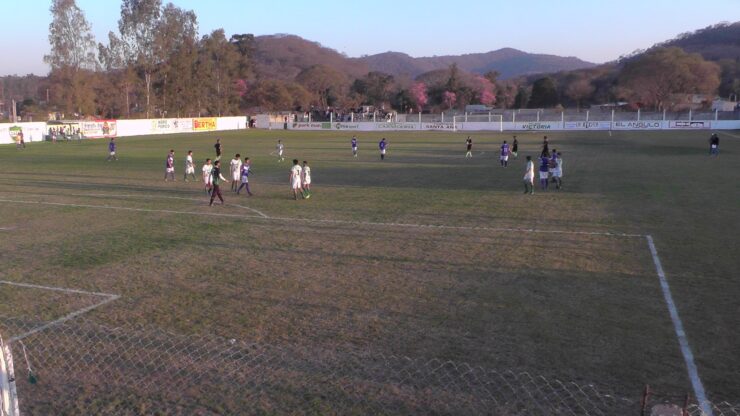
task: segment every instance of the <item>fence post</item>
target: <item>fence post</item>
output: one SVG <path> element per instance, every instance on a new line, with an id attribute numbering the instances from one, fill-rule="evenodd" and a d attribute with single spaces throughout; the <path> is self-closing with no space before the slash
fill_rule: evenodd
<path id="1" fill-rule="evenodd" d="M 689 112 L 689 121 L 692 121 L 692 110 L 690 107 Z"/>
<path id="2" fill-rule="evenodd" d="M 492 121 L 491 118 L 491 113 L 489 110 L 488 115 L 488 122 L 490 123 Z"/>
<path id="3" fill-rule="evenodd" d="M 420 128 L 421 130 L 422 120 L 422 116 L 421 111 L 419 111 L 418 116 Z"/>
<path id="4" fill-rule="evenodd" d="M 376 113 L 378 112 L 374 111 L 373 116 L 373 122 L 376 122 Z"/>
<path id="5" fill-rule="evenodd" d="M 312 119 L 311 112 L 309 112 L 308 121 L 310 124 L 311 122 L 311 117 Z"/>
<path id="6" fill-rule="evenodd" d="M 441 115 L 441 121 L 443 124 L 444 120 L 444 112 L 442 112 Z M 454 119 L 453 117 L 453 121 L 454 123 Z"/>
<path id="7" fill-rule="evenodd" d="M 663 114 L 663 121 L 666 121 L 666 110 L 664 107 Z"/>
<path id="8" fill-rule="evenodd" d="M 464 117 L 464 121 L 467 122 L 468 120 L 468 114 L 467 112 L 463 113 L 465 114 Z"/>
<path id="9" fill-rule="evenodd" d="M 333 111 L 331 111 L 330 114 L 330 124 L 333 123 Z"/>
<path id="10" fill-rule="evenodd" d="M 513 111 L 512 114 L 512 123 L 513 123 L 517 122 L 515 121 L 516 115 L 516 111 Z"/>
<path id="11" fill-rule="evenodd" d="M 638 108 L 637 115 L 637 121 L 640 121 L 641 119 L 641 110 L 642 109 Z"/>
<path id="12" fill-rule="evenodd" d="M 503 132 L 503 114 L 501 114 L 500 117 L 500 132 Z"/>
<path id="13" fill-rule="evenodd" d="M 537 110 L 537 117 L 536 121 L 539 122 L 540 122 L 540 110 Z"/>
<path id="14" fill-rule="evenodd" d="M 718 119 L 718 109 L 715 109 L 715 118 L 714 118 L 716 122 Z"/>
<path id="15" fill-rule="evenodd" d="M 611 125 L 610 129 L 613 129 L 615 115 L 615 111 L 616 110 L 612 109 L 611 118 Z"/>
<path id="16" fill-rule="evenodd" d="M 586 113 L 586 122 L 590 121 L 589 120 L 589 110 L 587 110 Z"/>
<path id="17" fill-rule="evenodd" d="M 351 122 L 354 122 L 354 112 L 351 112 Z"/>
<path id="18" fill-rule="evenodd" d="M 561 128 L 564 129 L 564 111 L 561 111 Z"/>

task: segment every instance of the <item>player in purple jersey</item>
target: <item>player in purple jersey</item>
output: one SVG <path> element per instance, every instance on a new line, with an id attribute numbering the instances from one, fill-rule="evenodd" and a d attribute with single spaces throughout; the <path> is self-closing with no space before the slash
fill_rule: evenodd
<path id="1" fill-rule="evenodd" d="M 507 167 L 508 165 L 508 160 L 510 153 L 510 149 L 509 144 L 505 141 L 504 141 L 501 147 L 500 158 L 500 162 L 502 167 Z"/>
<path id="2" fill-rule="evenodd" d="M 116 153 L 116 144 L 114 140 L 114 138 L 111 138 L 108 146 L 109 154 L 107 161 L 115 160 L 117 161 L 118 159 Z"/>
<path id="3" fill-rule="evenodd" d="M 248 157 L 244 159 L 244 163 L 241 166 L 241 184 L 237 190 L 237 194 L 239 194 L 242 188 L 246 188 L 247 195 L 250 196 L 254 195 L 250 192 L 249 184 L 249 176 L 252 172 L 251 167 L 251 162 Z"/>
<path id="4" fill-rule="evenodd" d="M 386 154 L 387 144 L 386 140 L 387 139 L 383 138 L 382 139 L 379 143 L 380 156 L 381 160 L 384 160 Z"/>
<path id="5" fill-rule="evenodd" d="M 357 139 L 354 135 L 351 140 L 351 144 L 353 157 L 357 158 L 358 156 L 358 144 Z"/>
<path id="6" fill-rule="evenodd" d="M 539 173 L 540 183 L 542 190 L 547 190 L 548 186 L 549 162 L 549 153 L 544 153 L 540 156 L 539 163 Z"/>
<path id="7" fill-rule="evenodd" d="M 175 175 L 174 161 L 175 153 L 173 149 L 171 149 L 170 152 L 167 157 L 166 162 L 165 176 L 164 177 L 165 182 L 170 178 L 173 182 L 176 180 L 174 175 Z"/>

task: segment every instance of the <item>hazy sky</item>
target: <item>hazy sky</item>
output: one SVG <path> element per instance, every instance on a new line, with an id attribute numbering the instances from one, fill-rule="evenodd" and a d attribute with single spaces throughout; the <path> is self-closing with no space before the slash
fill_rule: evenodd
<path id="1" fill-rule="evenodd" d="M 531 52 L 572 56 L 598 63 L 612 60 L 621 55 L 673 37 L 680 33 L 705 27 L 720 21 L 740 21 L 740 0 L 608 0 L 559 0 L 501 1 L 495 0 L 441 1 L 435 0 L 415 1 L 381 0 L 359 1 L 288 0 L 276 1 L 218 0 L 173 0 L 176 6 L 196 11 L 201 35 L 223 26 L 228 35 L 235 33 L 253 33 L 257 35 L 281 33 L 295 34 L 345 53 L 353 57 L 392 50 L 419 56 L 472 53 L 511 47 Z M 33 73 L 46 74 L 49 68 L 41 60 L 48 51 L 49 0 L 22 0 L 5 6 L 0 31 L 0 75 Z M 120 0 L 77 0 L 92 25 L 97 41 L 107 40 L 107 31 L 116 30 L 120 11 Z"/>

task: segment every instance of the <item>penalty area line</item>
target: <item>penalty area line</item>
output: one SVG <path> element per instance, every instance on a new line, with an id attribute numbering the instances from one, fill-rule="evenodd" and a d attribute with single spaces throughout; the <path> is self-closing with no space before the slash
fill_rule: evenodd
<path id="1" fill-rule="evenodd" d="M 124 207 L 107 205 L 76 204 L 39 201 L 31 201 L 0 199 L 0 202 L 34 205 L 60 206 L 96 209 L 104 209 L 139 212 L 218 217 L 241 219 L 256 219 L 270 221 L 298 222 L 320 224 L 338 224 L 366 226 L 428 229 L 451 230 L 485 231 L 494 232 L 521 232 L 547 234 L 556 234 L 637 238 L 642 238 L 646 235 L 613 232 L 576 231 L 564 230 L 548 230 L 529 228 L 506 228 L 425 224 L 377 222 L 340 220 L 281 217 L 273 217 L 262 215 L 246 215 L 209 212 L 198 212 L 140 208 Z"/>
<path id="2" fill-rule="evenodd" d="M 687 369 L 689 378 L 691 382 L 697 400 L 702 411 L 705 416 L 713 416 L 712 408 L 707 399 L 704 387 L 699 376 L 697 367 L 694 360 L 694 356 L 690 347 L 686 333 L 675 303 L 653 240 L 652 235 L 645 235 L 653 259 L 664 297 Z"/>
<path id="3" fill-rule="evenodd" d="M 29 288 L 44 290 L 55 291 L 74 294 L 81 294 L 93 296 L 104 297 L 105 299 L 84 308 L 79 309 L 52 321 L 34 328 L 24 333 L 10 338 L 8 342 L 12 343 L 18 341 L 53 326 L 70 320 L 120 298 L 121 295 L 98 292 L 94 292 L 67 288 L 46 286 L 8 281 L 0 281 L 0 284 Z"/>

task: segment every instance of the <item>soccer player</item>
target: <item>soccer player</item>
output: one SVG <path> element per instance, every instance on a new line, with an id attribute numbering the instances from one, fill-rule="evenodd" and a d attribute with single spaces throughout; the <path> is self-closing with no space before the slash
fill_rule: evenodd
<path id="1" fill-rule="evenodd" d="M 215 150 L 216 154 L 216 159 L 214 160 L 218 161 L 220 160 L 222 152 L 222 146 L 220 142 L 220 139 L 217 139 L 215 144 L 214 145 Z"/>
<path id="2" fill-rule="evenodd" d="M 114 138 L 111 138 L 108 146 L 109 154 L 107 161 L 115 160 L 117 161 L 118 159 L 116 153 L 116 144 L 114 140 Z"/>
<path id="3" fill-rule="evenodd" d="M 358 144 L 357 139 L 354 135 L 351 140 L 352 153 L 354 158 L 357 158 L 358 156 Z"/>
<path id="4" fill-rule="evenodd" d="M 230 170 L 232 179 L 231 186 L 231 192 L 237 192 L 241 173 L 241 168 L 242 164 L 240 154 L 236 154 L 234 158 L 230 161 Z"/>
<path id="5" fill-rule="evenodd" d="M 513 136 L 512 149 L 512 151 L 511 152 L 515 159 L 518 157 L 518 142 L 516 136 Z"/>
<path id="6" fill-rule="evenodd" d="M 303 190 L 301 184 L 302 169 L 297 159 L 293 159 L 293 166 L 290 171 L 289 181 L 290 181 L 293 194 L 295 200 L 297 200 L 298 191 L 300 191 L 303 198 L 305 199 L 305 195 L 303 194 Z"/>
<path id="7" fill-rule="evenodd" d="M 249 185 L 248 178 L 251 172 L 251 163 L 250 158 L 246 157 L 243 164 L 241 166 L 241 183 L 236 193 L 239 194 L 242 188 L 246 188 L 246 191 L 249 197 L 253 195 L 250 190 Z"/>
<path id="8" fill-rule="evenodd" d="M 387 143 L 385 138 L 381 138 L 383 139 L 379 142 L 380 156 L 381 160 L 384 160 L 386 154 L 387 144 Z"/>
<path id="9" fill-rule="evenodd" d="M 505 140 L 501 146 L 500 162 L 502 167 L 508 167 L 508 160 L 510 152 L 510 148 L 508 143 Z"/>
<path id="10" fill-rule="evenodd" d="M 539 163 L 539 175 L 540 183 L 542 190 L 546 190 L 548 187 L 549 160 L 549 153 L 544 153 L 540 156 Z"/>
<path id="11" fill-rule="evenodd" d="M 719 137 L 717 133 L 713 133 L 709 140 L 710 146 L 710 156 L 719 156 Z"/>
<path id="12" fill-rule="evenodd" d="M 303 161 L 302 174 L 302 185 L 305 195 L 306 200 L 311 197 L 311 170 L 309 165 L 307 161 Z"/>
<path id="13" fill-rule="evenodd" d="M 173 182 L 176 180 L 174 174 L 175 176 L 174 159 L 175 153 L 173 149 L 171 149 L 167 157 L 166 162 L 165 176 L 164 177 L 165 183 L 170 177 Z"/>
<path id="14" fill-rule="evenodd" d="M 197 181 L 195 174 L 195 168 L 192 154 L 193 154 L 192 150 L 189 150 L 185 159 L 185 168 L 184 181 L 188 183 L 188 176 L 189 174 L 192 178 L 194 182 Z"/>
<path id="15" fill-rule="evenodd" d="M 555 183 L 558 190 L 562 188 L 563 164 L 562 156 L 562 152 L 557 152 L 555 160 L 555 168 L 553 171 L 553 180 Z"/>
<path id="16" fill-rule="evenodd" d="M 212 179 L 212 173 L 213 167 L 212 162 L 210 158 L 208 158 L 202 168 L 202 175 L 206 194 L 210 194 L 212 187 L 213 182 Z"/>
<path id="17" fill-rule="evenodd" d="M 281 162 L 284 160 L 283 151 L 284 153 L 284 146 L 279 138 L 277 145 L 276 144 L 276 149 L 278 157 L 278 161 Z"/>
<path id="18" fill-rule="evenodd" d="M 557 164 L 556 160 L 557 158 L 557 149 L 553 149 L 553 151 L 549 160 L 548 165 L 549 178 L 551 178 L 553 183 L 555 183 L 556 182 L 554 174 Z"/>
<path id="19" fill-rule="evenodd" d="M 534 164 L 530 155 L 526 157 L 527 162 L 526 164 L 524 178 L 523 177 L 525 190 L 524 193 L 527 194 L 527 193 L 532 194 L 534 193 L 534 185 L 533 185 L 535 173 L 534 172 Z"/>
<path id="20" fill-rule="evenodd" d="M 212 206 L 214 201 L 217 196 L 221 202 L 221 205 L 224 205 L 224 200 L 221 193 L 220 188 L 221 181 L 230 182 L 225 179 L 221 173 L 220 166 L 221 165 L 219 160 L 216 160 L 211 174 L 213 183 L 212 188 L 210 201 L 209 206 Z"/>
<path id="21" fill-rule="evenodd" d="M 468 158 L 472 158 L 472 147 L 473 143 L 471 138 L 468 136 L 466 141 L 466 145 L 467 151 L 465 157 Z"/>

